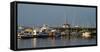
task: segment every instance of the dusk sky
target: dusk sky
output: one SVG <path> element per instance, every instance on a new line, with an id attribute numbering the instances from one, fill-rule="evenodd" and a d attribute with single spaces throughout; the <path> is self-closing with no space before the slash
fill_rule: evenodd
<path id="1" fill-rule="evenodd" d="M 50 26 L 54 26 L 61 25 L 65 23 L 65 19 L 68 21 L 66 22 L 72 26 L 76 26 L 76 25 L 84 27 L 85 26 L 92 27 L 96 27 L 96 9 L 95 8 L 83 7 L 78 7 L 64 6 L 56 6 L 46 5 L 42 5 L 28 4 L 18 4 L 18 25 L 27 26 L 32 26 L 36 25 L 41 26 L 44 24 L 48 24 Z"/>

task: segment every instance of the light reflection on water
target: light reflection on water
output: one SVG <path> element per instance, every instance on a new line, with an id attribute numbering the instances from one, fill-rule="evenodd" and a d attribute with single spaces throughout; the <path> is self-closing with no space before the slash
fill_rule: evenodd
<path id="1" fill-rule="evenodd" d="M 63 46 L 69 46 L 82 45 L 87 45 L 96 44 L 96 38 L 86 39 L 78 37 L 71 37 L 70 39 L 67 37 L 60 37 L 56 38 L 52 37 L 53 38 L 50 37 L 48 38 L 38 38 L 24 39 L 18 39 L 18 48 L 33 48 L 46 47 L 50 47 Z"/>

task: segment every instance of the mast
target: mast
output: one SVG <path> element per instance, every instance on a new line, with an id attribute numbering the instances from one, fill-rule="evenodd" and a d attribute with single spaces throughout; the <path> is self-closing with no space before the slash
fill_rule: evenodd
<path id="1" fill-rule="evenodd" d="M 64 14 L 65 20 L 65 24 L 67 24 L 67 19 L 66 14 Z"/>
<path id="2" fill-rule="evenodd" d="M 63 28 L 69 28 L 69 26 L 67 18 L 65 14 L 64 15 L 64 21 Z"/>
<path id="3" fill-rule="evenodd" d="M 69 30 L 67 31 L 69 38 L 68 38 L 70 41 L 70 25 L 68 24 L 68 20 L 66 16 L 66 13 L 64 14 L 65 18 L 65 28 L 68 28 L 65 30 Z"/>

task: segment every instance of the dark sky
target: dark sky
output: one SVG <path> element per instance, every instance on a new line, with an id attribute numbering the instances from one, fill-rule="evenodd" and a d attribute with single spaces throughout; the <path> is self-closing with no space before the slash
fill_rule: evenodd
<path id="1" fill-rule="evenodd" d="M 65 23 L 65 19 L 68 21 L 66 22 L 72 25 L 70 26 L 76 26 L 76 25 L 84 27 L 85 26 L 91 27 L 95 27 L 96 23 L 96 9 L 95 8 L 83 7 L 78 7 L 64 6 L 56 6 L 46 5 L 42 5 L 28 4 L 18 4 L 18 25 L 27 26 L 34 26 L 35 25 L 40 26 L 44 24 L 49 24 L 47 25 L 52 26 L 61 25 Z"/>

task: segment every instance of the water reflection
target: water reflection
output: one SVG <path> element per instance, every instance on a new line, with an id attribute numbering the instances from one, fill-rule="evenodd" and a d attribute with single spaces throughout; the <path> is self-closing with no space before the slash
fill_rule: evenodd
<path id="1" fill-rule="evenodd" d="M 33 46 L 32 44 L 33 48 L 35 48 L 37 43 L 37 38 L 33 38 L 32 41 Z"/>
<path id="2" fill-rule="evenodd" d="M 54 46 L 55 46 L 55 37 L 49 37 L 50 41 L 51 41 L 51 45 Z"/>
<path id="3" fill-rule="evenodd" d="M 18 39 L 18 48 L 33 48 L 46 47 L 50 47 L 63 46 L 69 46 L 82 45 L 87 45 L 96 44 L 96 37 L 90 39 L 86 39 L 78 37 L 70 37 L 70 39 L 66 36 L 60 36 L 62 37 L 54 38 L 56 37 L 42 38 L 38 38 L 24 39 Z"/>

